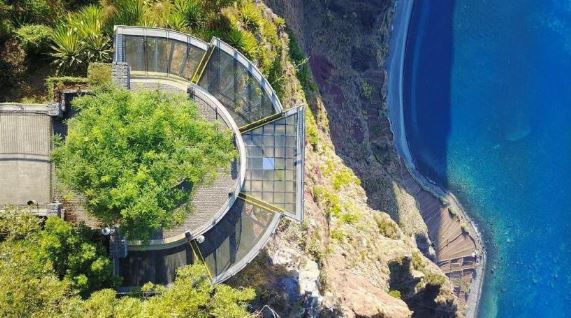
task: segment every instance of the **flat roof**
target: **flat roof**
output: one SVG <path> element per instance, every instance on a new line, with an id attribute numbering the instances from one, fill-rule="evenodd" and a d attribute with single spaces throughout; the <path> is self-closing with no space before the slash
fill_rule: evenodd
<path id="1" fill-rule="evenodd" d="M 52 167 L 49 161 L 52 133 L 52 124 L 50 115 L 31 112 L 19 111 L 9 111 L 3 112 L 0 105 L 0 205 L 25 205 L 28 201 L 33 200 L 42 205 L 51 202 Z"/>

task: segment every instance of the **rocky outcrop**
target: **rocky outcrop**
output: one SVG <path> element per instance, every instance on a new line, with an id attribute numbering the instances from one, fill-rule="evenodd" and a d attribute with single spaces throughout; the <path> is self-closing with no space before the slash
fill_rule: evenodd
<path id="1" fill-rule="evenodd" d="M 357 1 L 267 0 L 268 5 L 285 18 L 288 25 L 308 56 L 310 61 L 300 58 L 295 44 L 283 29 L 280 35 L 282 53 L 281 98 L 284 105 L 308 104 L 306 158 L 305 223 L 283 222 L 264 252 L 229 283 L 256 287 L 259 297 L 257 307 L 269 306 L 284 317 L 453 317 L 461 315 L 450 283 L 439 268 L 424 255 L 432 257 L 426 226 L 422 221 L 414 198 L 408 192 L 398 176 L 407 173 L 392 149 L 392 138 L 384 112 L 382 88 L 385 76 L 383 67 L 392 1 L 382 1 L 366 4 Z M 274 14 L 259 3 L 267 19 L 276 20 Z"/>

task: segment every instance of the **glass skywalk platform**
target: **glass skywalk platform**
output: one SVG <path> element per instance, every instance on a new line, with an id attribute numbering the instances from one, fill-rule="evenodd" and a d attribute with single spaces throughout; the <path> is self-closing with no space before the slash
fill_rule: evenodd
<path id="1" fill-rule="evenodd" d="M 204 191 L 202 196 L 220 195 L 217 205 L 202 205 L 200 190 L 191 199 L 193 204 L 192 221 L 148 242 L 129 241 L 128 256 L 120 260 L 120 273 L 124 278 L 123 286 L 127 288 L 139 286 L 148 281 L 165 284 L 172 282 L 178 267 L 199 261 L 207 266 L 214 282 L 221 282 L 235 274 L 250 262 L 266 244 L 283 216 L 302 222 L 303 218 L 304 152 L 304 107 L 295 107 L 284 110 L 274 90 L 255 65 L 235 49 L 216 37 L 208 43 L 175 31 L 154 28 L 115 26 L 114 49 L 114 63 L 127 63 L 130 68 L 129 86 L 133 89 L 158 89 L 170 91 L 186 91 L 198 104 L 205 118 L 222 121 L 234 134 L 238 157 L 231 170 L 229 182 L 223 183 L 218 192 Z"/>

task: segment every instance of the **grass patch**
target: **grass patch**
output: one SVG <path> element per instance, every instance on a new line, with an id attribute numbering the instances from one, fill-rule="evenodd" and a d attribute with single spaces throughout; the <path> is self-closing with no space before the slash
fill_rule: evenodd
<path id="1" fill-rule="evenodd" d="M 88 78 L 82 77 L 64 76 L 62 77 L 48 77 L 46 80 L 46 85 L 48 92 L 48 96 L 50 100 L 55 100 L 57 93 L 64 89 L 83 89 L 87 87 L 89 82 Z"/>

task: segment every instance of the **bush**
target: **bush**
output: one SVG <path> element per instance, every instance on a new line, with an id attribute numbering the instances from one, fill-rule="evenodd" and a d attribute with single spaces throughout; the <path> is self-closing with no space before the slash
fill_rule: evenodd
<path id="1" fill-rule="evenodd" d="M 131 239 L 148 239 L 153 232 L 176 224 L 187 215 L 189 207 L 185 203 L 189 198 L 191 189 L 205 182 L 213 179 L 219 169 L 228 167 L 235 154 L 231 132 L 221 130 L 216 123 L 206 121 L 200 117 L 196 104 L 183 94 L 165 94 L 158 91 L 131 92 L 117 89 L 101 90 L 94 95 L 76 98 L 73 105 L 80 113 L 68 122 L 68 134 L 64 142 L 58 142 L 53 152 L 53 160 L 56 166 L 58 176 L 67 187 L 84 195 L 90 213 L 106 224 L 119 224 L 123 233 Z"/>
<path id="2" fill-rule="evenodd" d="M 397 226 L 390 218 L 386 216 L 382 216 L 378 214 L 374 214 L 374 218 L 377 224 L 379 231 L 380 234 L 388 238 L 393 239 L 399 239 L 399 234 Z"/>
<path id="3" fill-rule="evenodd" d="M 32 55 L 36 55 L 47 52 L 49 48 L 51 41 L 51 36 L 53 29 L 47 26 L 43 25 L 26 25 L 16 30 L 17 37 L 21 44 L 23 48 L 28 54 Z"/>
<path id="4" fill-rule="evenodd" d="M 333 179 L 333 185 L 336 190 L 339 190 L 344 187 L 350 185 L 354 184 L 355 185 L 360 185 L 360 179 L 357 178 L 349 168 L 345 167 L 343 167 L 334 174 Z"/>
<path id="5" fill-rule="evenodd" d="M 51 54 L 54 59 L 59 71 L 76 74 L 85 72 L 89 63 L 94 62 L 111 62 L 111 38 L 104 33 L 104 29 L 106 24 L 106 16 L 101 8 L 96 6 L 89 6 L 84 8 L 80 11 L 69 16 L 66 22 L 58 26 L 53 33 L 53 51 Z"/>
<path id="6" fill-rule="evenodd" d="M 10 17 L 16 26 L 22 26 L 26 24 L 43 24 L 52 25 L 64 15 L 66 11 L 61 0 L 16 0 L 10 1 L 12 7 L 10 11 L 11 15 Z"/>
<path id="7" fill-rule="evenodd" d="M 326 211 L 328 215 L 331 215 L 336 217 L 340 217 L 344 209 L 343 204 L 342 206 L 341 200 L 337 194 L 328 190 L 328 189 L 321 185 L 315 185 L 313 188 L 313 194 L 315 199 L 319 202 L 327 209 Z"/>
<path id="8" fill-rule="evenodd" d="M 358 222 L 361 219 L 360 214 L 354 211 L 350 211 L 352 212 L 347 212 L 342 214 L 340 218 L 340 220 L 344 223 L 350 224 L 354 224 Z"/>
<path id="9" fill-rule="evenodd" d="M 74 227 L 57 217 L 49 217 L 45 223 L 44 230 L 40 232 L 39 246 L 41 255 L 51 262 L 54 271 L 60 280 L 65 279 L 71 283 L 71 286 L 80 292 L 82 296 L 86 297 L 92 292 L 102 288 L 114 287 L 116 280 L 113 273 L 112 264 L 103 246 L 93 243 L 94 239 L 92 231 L 85 227 Z"/>
<path id="10" fill-rule="evenodd" d="M 112 80 L 112 65 L 108 63 L 99 63 L 95 62 L 89 64 L 87 77 L 90 85 L 93 86 L 103 86 L 111 84 Z"/>
<path id="11" fill-rule="evenodd" d="M 11 36 L 14 30 L 14 27 L 7 14 L 2 14 L 2 11 L 7 12 L 8 12 L 8 10 L 7 5 L 0 3 L 0 43 L 4 42 L 7 39 Z"/>
<path id="12" fill-rule="evenodd" d="M 13 208 L 5 208 L 0 211 L 0 241 L 5 240 L 17 240 L 26 238 L 31 233 L 39 231 L 40 228 L 39 219 L 27 210 L 20 210 Z"/>
<path id="13" fill-rule="evenodd" d="M 396 298 L 400 299 L 402 298 L 401 293 L 399 290 L 390 290 L 388 294 L 393 297 Z"/>
<path id="14" fill-rule="evenodd" d="M 373 94 L 373 86 L 366 81 L 363 81 L 361 89 L 361 96 L 363 96 L 365 98 L 370 100 L 372 98 Z"/>
<path id="15" fill-rule="evenodd" d="M 425 265 L 424 261 L 420 252 L 414 251 L 412 254 L 412 265 L 415 270 L 419 270 L 420 271 L 424 270 L 425 266 Z"/>
<path id="16" fill-rule="evenodd" d="M 341 242 L 343 242 L 346 237 L 346 236 L 345 232 L 342 229 L 336 228 L 330 231 L 330 237 L 334 240 Z"/>
<path id="17" fill-rule="evenodd" d="M 436 286 L 441 286 L 445 284 L 447 279 L 445 276 L 438 274 L 429 273 L 425 275 L 424 280 L 425 281 L 427 285 Z"/>

